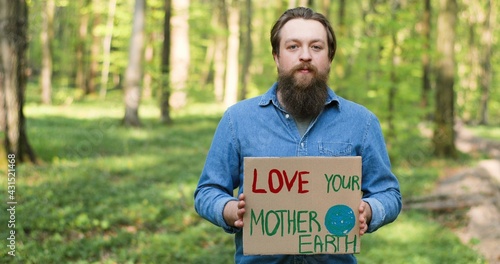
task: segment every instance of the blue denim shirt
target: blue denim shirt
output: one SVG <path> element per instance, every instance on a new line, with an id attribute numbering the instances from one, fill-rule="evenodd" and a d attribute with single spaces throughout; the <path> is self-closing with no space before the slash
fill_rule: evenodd
<path id="1" fill-rule="evenodd" d="M 331 89 L 323 111 L 317 118 L 312 121 L 305 133 L 301 136 L 294 120 L 279 104 L 276 93 L 276 82 L 268 92 L 260 96 L 239 102 L 226 110 L 217 128 L 195 193 L 195 209 L 201 216 L 230 233 L 235 233 L 235 242 L 236 248 L 235 263 L 357 263 L 354 255 L 279 255 L 265 256 L 243 255 L 242 231 L 228 225 L 223 218 L 223 209 L 227 202 L 236 199 L 233 191 L 239 187 L 238 193 L 243 193 L 243 157 L 325 156 L 362 156 L 362 184 L 363 200 L 370 204 L 373 215 L 367 232 L 373 232 L 382 226 L 395 220 L 400 212 L 402 204 L 398 181 L 392 171 L 379 121 L 375 115 L 364 107 L 336 95 Z"/>

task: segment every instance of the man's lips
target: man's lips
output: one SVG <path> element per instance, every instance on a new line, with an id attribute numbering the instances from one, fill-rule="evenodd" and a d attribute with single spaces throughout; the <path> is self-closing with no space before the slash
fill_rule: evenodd
<path id="1" fill-rule="evenodd" d="M 312 73 L 316 71 L 315 67 L 311 65 L 305 65 L 304 64 L 296 66 L 294 70 L 297 72 L 304 73 Z"/>

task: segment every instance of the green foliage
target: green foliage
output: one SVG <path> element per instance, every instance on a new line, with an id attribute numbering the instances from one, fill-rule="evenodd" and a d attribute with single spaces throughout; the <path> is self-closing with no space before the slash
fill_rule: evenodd
<path id="1" fill-rule="evenodd" d="M 123 112 L 120 96 L 115 99 L 102 102 L 88 99 L 61 106 L 42 106 L 30 104 L 25 108 L 29 138 L 36 152 L 43 161 L 42 165 L 20 165 L 17 171 L 16 196 L 18 203 L 16 214 L 16 258 L 9 257 L 5 246 L 0 247 L 0 263 L 232 263 L 234 254 L 233 237 L 200 217 L 194 212 L 192 195 L 222 109 L 214 104 L 192 104 L 184 110 L 176 113 L 174 126 L 162 126 L 157 122 L 158 111 L 152 102 L 144 102 L 141 112 L 145 126 L 139 129 L 128 129 L 119 125 Z M 436 223 L 423 213 L 405 211 L 396 222 L 374 233 L 363 237 L 362 253 L 357 256 L 362 263 L 483 263 L 478 255 L 460 242 L 449 230 Z M 414 196 L 430 190 L 438 175 L 439 168 L 446 165 L 446 161 L 436 163 L 429 159 L 423 147 L 424 139 L 393 150 L 400 154 L 395 160 L 395 171 L 400 180 L 404 197 Z M 6 181 L 1 181 L 0 196 L 6 196 Z M 7 223 L 8 215 L 1 213 L 0 223 Z M 6 238 L 8 230 L 2 227 L 0 237 Z M 412 151 L 423 151 L 421 156 L 411 156 Z M 1 203 L 0 210 L 5 213 L 7 204 Z"/>
<path id="2" fill-rule="evenodd" d="M 232 263 L 233 253 L 232 237 L 194 213 L 192 195 L 221 111 L 220 107 L 213 104 L 213 87 L 200 85 L 203 75 L 213 66 L 206 63 L 206 54 L 215 34 L 225 34 L 211 25 L 214 1 L 192 1 L 190 9 L 190 31 L 191 65 L 189 83 L 189 107 L 174 113 L 175 124 L 166 128 L 158 124 L 159 110 L 155 102 L 143 101 L 139 112 L 145 126 L 140 129 L 127 129 L 120 126 L 123 110 L 122 94 L 118 89 L 108 93 L 108 101 L 101 103 L 73 88 L 75 50 L 79 19 L 84 14 L 89 14 L 89 36 L 85 42 L 85 53 L 89 55 L 92 36 L 102 37 L 106 33 L 103 24 L 107 16 L 107 8 L 82 7 L 80 1 L 57 0 L 54 46 L 54 106 L 38 106 L 40 92 L 35 81 L 39 74 L 41 57 L 40 42 L 42 1 L 28 1 L 30 9 L 29 24 L 30 46 L 28 62 L 33 74 L 26 90 L 27 104 L 25 108 L 29 139 L 43 165 L 19 165 L 16 197 L 20 203 L 16 214 L 17 258 L 10 258 L 6 253 L 8 248 L 0 246 L 0 263 Z M 391 18 L 390 2 L 377 1 L 370 12 L 368 1 L 347 1 L 345 28 L 341 30 L 338 19 L 338 4 L 332 4 L 331 20 L 338 37 L 338 52 L 332 66 L 330 85 L 339 95 L 365 105 L 380 118 L 384 132 L 388 131 L 388 92 L 392 84 L 396 87 L 393 136 L 387 138 L 394 170 L 400 181 L 403 198 L 424 194 L 432 190 L 442 168 L 463 166 L 473 162 L 467 155 L 456 161 L 431 159 L 431 143 L 419 133 L 419 125 L 429 109 L 420 109 L 422 38 L 418 29 L 422 7 L 419 1 L 410 1 Z M 451 232 L 421 212 L 404 212 L 395 223 L 363 238 L 362 252 L 358 257 L 361 263 L 483 263 L 480 257 L 457 239 Z M 275 79 L 276 68 L 271 53 L 269 38 L 270 27 L 285 6 L 275 1 L 253 1 L 252 25 L 253 55 L 248 96 L 254 96 L 266 90 Z M 118 1 L 114 25 L 111 60 L 111 74 L 122 75 L 127 64 L 133 5 L 130 1 Z M 458 26 L 457 79 L 456 94 L 468 96 L 473 102 L 459 102 L 457 112 L 460 118 L 467 114 L 473 118 L 477 117 L 479 92 L 462 84 L 471 69 L 467 62 L 469 51 L 466 45 L 469 29 L 466 21 L 461 19 Z M 163 1 L 151 0 L 148 4 L 146 34 L 154 49 L 153 60 L 145 64 L 145 71 L 153 75 L 153 90 L 160 79 L 159 64 L 163 25 Z M 490 122 L 500 124 L 500 95 L 493 86 L 490 96 Z M 396 32 L 398 48 L 395 53 L 401 57 L 396 70 L 396 82 L 392 83 L 390 77 L 392 61 L 392 34 Z M 498 129 L 480 127 L 475 129 L 478 134 L 494 139 L 500 138 Z M 499 52 L 491 57 L 493 72 L 498 72 Z M 6 181 L 1 181 L 0 197 L 6 196 Z M 0 227 L 0 236 L 4 242 L 8 231 Z M 1 213 L 0 223 L 6 223 L 8 215 Z M 500 77 L 494 74 L 492 84 L 498 83 Z M 5 213 L 6 203 L 1 203 L 0 210 Z M 100 21 L 94 32 L 91 23 Z"/>
<path id="3" fill-rule="evenodd" d="M 500 127 L 496 126 L 475 126 L 473 127 L 469 127 L 474 133 L 474 134 L 479 136 L 480 137 L 489 139 L 497 141 L 500 141 Z"/>
<path id="4" fill-rule="evenodd" d="M 389 264 L 395 264 L 404 263 L 413 264 L 456 263 L 456 264 L 485 263 L 485 261 L 472 250 L 465 247 L 460 243 L 459 239 L 441 226 L 437 224 L 421 213 L 413 212 L 408 212 L 401 215 L 395 223 L 384 227 L 373 234 L 363 237 L 362 246 L 362 254 L 357 256 L 360 263 Z"/>

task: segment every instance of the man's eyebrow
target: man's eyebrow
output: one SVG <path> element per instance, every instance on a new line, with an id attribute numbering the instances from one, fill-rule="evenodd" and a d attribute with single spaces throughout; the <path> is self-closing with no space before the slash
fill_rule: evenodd
<path id="1" fill-rule="evenodd" d="M 285 43 L 294 42 L 303 42 L 300 39 L 296 38 L 289 38 L 291 39 L 287 39 L 283 42 Z M 309 42 L 309 43 L 313 43 L 317 42 L 326 43 L 326 41 L 322 39 L 317 38 L 319 39 L 314 39 L 310 41 Z"/>

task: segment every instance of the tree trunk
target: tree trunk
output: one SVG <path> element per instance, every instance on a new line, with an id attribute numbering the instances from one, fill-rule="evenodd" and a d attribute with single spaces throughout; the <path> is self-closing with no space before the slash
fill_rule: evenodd
<path id="1" fill-rule="evenodd" d="M 166 124 L 172 123 L 172 120 L 170 116 L 170 107 L 169 103 L 170 91 L 169 83 L 170 69 L 170 57 L 171 37 L 171 33 L 170 29 L 171 25 L 170 21 L 171 19 L 171 0 L 165 0 L 164 7 L 165 13 L 163 31 L 163 41 L 161 57 L 161 63 L 160 67 L 161 71 L 161 84 L 160 88 L 161 92 L 161 103 L 160 107 L 161 115 L 160 119 L 161 123 Z"/>
<path id="2" fill-rule="evenodd" d="M 437 156 L 442 157 L 456 157 L 457 153 L 455 144 L 454 117 L 454 104 L 455 100 L 454 93 L 455 61 L 454 55 L 455 33 L 457 10 L 457 5 L 456 0 L 440 0 L 440 8 L 438 18 L 437 31 L 437 50 L 438 58 L 436 66 L 436 72 L 437 76 L 436 80 L 435 121 L 435 125 L 433 139 L 434 151 Z"/>
<path id="3" fill-rule="evenodd" d="M 86 84 L 86 77 L 85 79 L 86 73 L 85 69 L 86 61 L 86 40 L 88 35 L 89 17 L 88 5 L 90 4 L 90 0 L 80 0 L 80 10 L 82 10 L 80 14 L 79 23 L 79 27 L 76 48 L 76 63 L 75 61 L 76 71 L 75 84 L 78 89 L 85 90 Z"/>
<path id="4" fill-rule="evenodd" d="M 189 0 L 173 0 L 172 5 L 173 14 L 171 20 L 172 29 L 171 58 L 171 63 L 175 63 L 175 67 L 171 67 L 171 76 L 170 74 L 171 88 L 170 105 L 175 109 L 179 109 L 183 107 L 187 104 L 187 83 L 189 75 L 190 52 L 189 41 Z"/>
<path id="5" fill-rule="evenodd" d="M 422 28 L 423 42 L 422 65 L 422 69 L 423 73 L 422 80 L 421 102 L 420 104 L 423 109 L 429 106 L 429 96 L 431 89 L 431 71 L 430 52 L 431 30 L 431 0 L 424 0 L 424 13 L 422 19 Z"/>
<path id="6" fill-rule="evenodd" d="M 103 43 L 103 58 L 101 75 L 100 94 L 100 98 L 103 99 L 106 97 L 108 80 L 109 78 L 109 72 L 111 61 L 111 46 L 113 33 L 115 12 L 116 10 L 116 0 L 110 0 L 108 7 L 108 15 L 106 25 L 106 31 Z"/>
<path id="7" fill-rule="evenodd" d="M 365 72 L 365 77 L 367 86 L 371 89 L 375 84 L 378 80 L 376 73 L 377 70 L 381 69 L 380 65 L 380 53 L 382 49 L 379 39 L 382 38 L 378 34 L 380 31 L 376 22 L 369 17 L 377 15 L 376 6 L 379 4 L 377 0 L 370 0 L 366 2 L 366 6 L 362 6 L 364 28 L 363 30 L 366 38 L 373 39 L 373 41 L 369 41 L 366 49 L 370 51 L 366 53 L 366 61 L 368 65 Z"/>
<path id="8" fill-rule="evenodd" d="M 483 33 L 480 39 L 482 46 L 481 50 L 480 63 L 480 91 L 481 91 L 479 115 L 479 124 L 486 125 L 488 124 L 488 106 L 489 96 L 491 88 L 492 77 L 491 56 L 492 58 L 493 34 L 494 30 L 493 30 L 496 19 L 496 16 L 494 2 L 495 1 L 487 0 L 485 20 L 483 24 Z"/>
<path id="9" fill-rule="evenodd" d="M 342 49 L 338 49 L 336 53 L 335 62 L 332 67 L 337 79 L 342 80 L 347 79 L 349 74 L 352 72 L 350 71 L 351 64 L 347 62 L 350 60 L 347 56 L 353 56 L 342 52 Z M 346 30 L 346 0 L 340 0 L 339 2 L 337 22 L 337 28 L 333 24 L 337 38 L 342 38 L 347 39 L 349 34 Z M 338 91 L 345 89 L 343 82 L 338 82 L 337 87 Z"/>
<path id="10" fill-rule="evenodd" d="M 54 36 L 54 31 L 53 24 L 54 20 L 55 4 L 54 0 L 45 0 L 44 3 L 44 10 L 42 13 L 42 29 L 40 37 L 41 38 L 42 54 L 42 66 L 40 78 L 40 82 L 42 94 L 41 99 L 44 104 L 52 104 L 52 46 L 52 40 Z"/>
<path id="11" fill-rule="evenodd" d="M 90 49 L 90 66 L 89 70 L 85 89 L 84 94 L 90 94 L 95 92 L 97 83 L 96 79 L 98 75 L 99 69 L 99 61 L 101 42 L 101 37 L 99 36 L 98 29 L 101 23 L 101 16 L 100 9 L 102 8 L 100 0 L 93 0 L 93 17 L 94 15 L 92 26 L 92 41 Z"/>
<path id="12" fill-rule="evenodd" d="M 251 62 L 252 56 L 252 36 L 251 38 L 252 32 L 252 4 L 251 0 L 246 0 L 245 3 L 246 7 L 242 13 L 244 17 L 245 26 L 245 30 L 243 38 L 244 47 L 244 54 L 242 66 L 242 74 L 243 78 L 241 78 L 241 90 L 239 99 L 242 100 L 246 98 L 247 91 L 251 76 L 250 69 Z"/>
<path id="13" fill-rule="evenodd" d="M 135 3 L 132 34 L 130 39 L 129 54 L 129 60 L 125 75 L 125 115 L 122 123 L 127 126 L 141 126 L 141 124 L 138 113 L 140 101 L 140 92 L 141 94 L 140 84 L 142 73 L 142 63 L 144 35 L 145 13 L 145 0 L 136 0 Z"/>
<path id="14" fill-rule="evenodd" d="M 394 120 L 396 109 L 395 110 L 397 89 L 399 85 L 399 80 L 397 72 L 402 59 L 399 54 L 401 54 L 399 45 L 397 37 L 398 33 L 398 27 L 393 27 L 391 31 L 391 36 L 392 44 L 390 54 L 391 59 L 390 76 L 390 83 L 388 97 L 388 134 L 387 138 L 388 140 L 387 144 L 389 148 L 393 145 L 391 144 L 395 138 L 397 134 L 395 130 Z M 400 9 L 401 4 L 399 0 L 392 0 L 391 17 L 392 21 L 398 21 L 397 15 Z"/>
<path id="15" fill-rule="evenodd" d="M 339 1 L 338 20 L 340 22 L 338 22 L 340 30 L 341 33 L 345 33 L 345 29 L 346 21 L 345 23 L 346 17 L 346 0 L 341 0 Z"/>
<path id="16" fill-rule="evenodd" d="M 227 11 L 226 7 L 225 0 L 219 0 L 217 3 L 216 26 L 219 30 L 215 35 L 215 43 L 214 66 L 214 95 L 217 102 L 222 102 L 224 98 L 224 83 L 226 71 L 227 42 L 227 38 L 225 33 L 228 28 L 227 15 Z"/>
<path id="17" fill-rule="evenodd" d="M 0 1 L 0 36 L 0 94 L 2 94 L 4 110 L 1 118 L 5 118 L 5 123 L 4 127 L 5 135 L 4 147 L 5 153 L 1 154 L 14 155 L 16 162 L 30 161 L 36 164 L 36 157 L 28 141 L 25 124 L 25 118 L 23 113 L 24 95 L 24 91 L 26 82 L 25 69 L 26 69 L 25 52 L 28 44 L 27 39 L 27 6 L 25 0 L 12 0 L 10 1 Z"/>
<path id="18" fill-rule="evenodd" d="M 227 56 L 226 71 L 225 90 L 224 97 L 224 104 L 228 106 L 235 104 L 237 100 L 238 85 L 239 73 L 239 20 L 240 14 L 238 0 L 232 0 L 229 9 L 229 21 L 228 52 Z"/>
<path id="19" fill-rule="evenodd" d="M 477 123 L 478 104 L 470 104 L 477 100 L 478 96 L 480 72 L 480 50 L 481 50 L 479 33 L 481 34 L 480 30 L 481 18 L 484 18 L 486 12 L 479 1 L 473 0 L 463 0 L 463 5 L 467 6 L 468 8 L 462 12 L 464 44 L 466 44 L 467 53 L 464 56 L 464 60 L 458 73 L 461 78 L 457 78 L 460 82 L 458 87 L 462 87 L 456 91 L 456 107 L 462 121 L 466 123 Z"/>
<path id="20" fill-rule="evenodd" d="M 330 0 L 322 0 L 321 5 L 322 3 L 322 12 L 325 17 L 329 18 L 330 14 L 331 2 Z M 341 0 L 344 1 L 346 0 Z"/>

